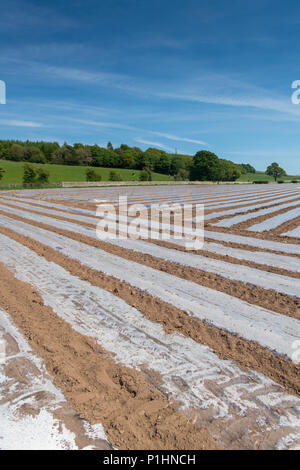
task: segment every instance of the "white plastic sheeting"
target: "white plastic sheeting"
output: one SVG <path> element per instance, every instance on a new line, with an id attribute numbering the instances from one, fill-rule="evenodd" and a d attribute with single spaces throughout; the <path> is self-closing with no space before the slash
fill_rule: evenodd
<path id="1" fill-rule="evenodd" d="M 0 450 L 47 450 L 78 449 L 77 436 L 64 421 L 65 416 L 67 423 L 71 418 L 77 420 L 75 412 L 70 407 L 61 391 L 53 384 L 52 379 L 47 373 L 43 362 L 32 350 L 27 341 L 14 325 L 10 317 L 4 310 L 0 308 L 0 342 L 3 350 L 0 359 Z M 91 447 L 91 449 L 98 439 L 108 441 L 101 424 L 92 425 L 81 419 L 77 424 L 77 430 L 83 425 L 82 432 Z M 7 375 L 6 370 L 12 370 L 20 368 L 21 373 L 14 377 L 13 373 Z M 13 344 L 13 348 L 7 346 L 8 336 Z M 35 413 L 26 413 L 25 409 L 32 409 Z"/>
<path id="2" fill-rule="evenodd" d="M 271 253 L 267 253 L 259 251 L 250 251 L 243 249 L 233 248 L 216 243 L 209 242 L 205 242 L 203 246 L 203 250 L 224 256 L 229 256 L 240 260 L 253 262 L 258 263 L 262 265 L 284 269 L 296 272 L 300 272 L 300 259 L 290 256 L 280 255 Z M 171 242 L 172 244 L 184 247 L 186 243 L 186 239 L 178 240 L 172 239 Z"/>
<path id="3" fill-rule="evenodd" d="M 253 231 L 259 232 L 268 231 L 276 228 L 283 224 L 283 223 L 291 221 L 295 218 L 299 217 L 300 215 L 300 207 L 296 208 L 296 209 L 288 211 L 284 213 L 268 219 L 258 224 L 256 224 L 248 228 L 248 230 Z"/>
<path id="4" fill-rule="evenodd" d="M 278 197 L 277 201 L 269 201 L 269 198 L 262 203 L 255 203 L 246 207 L 236 208 L 230 208 L 251 202 L 251 199 L 245 200 L 244 202 L 228 203 L 221 202 L 217 203 L 214 202 L 210 203 L 203 201 L 205 211 L 206 210 L 210 210 L 221 207 L 222 205 L 227 204 L 230 209 L 222 211 L 210 213 L 205 215 L 205 220 L 209 220 L 217 217 L 221 217 L 227 215 L 248 212 L 248 211 L 262 207 L 269 207 L 275 204 L 282 204 L 288 201 L 292 201 L 295 199 L 299 199 L 299 194 L 288 197 L 279 197 L 283 195 L 272 195 L 272 197 Z M 21 198 L 23 199 L 10 197 L 11 198 L 5 198 L 8 202 L 10 201 L 18 206 L 38 211 L 44 210 L 40 207 L 26 204 L 26 203 L 35 203 L 45 207 L 44 212 L 51 214 L 51 210 L 52 209 L 59 209 L 62 211 L 68 211 L 75 212 L 90 216 L 92 217 L 82 218 L 80 220 L 90 223 L 95 223 L 95 217 L 96 213 L 88 209 L 76 208 L 59 204 L 43 201 L 39 201 L 32 199 Z M 187 203 L 189 202 L 178 199 L 178 203 Z M 72 214 L 66 213 L 66 217 L 72 218 Z M 261 201 L 261 196 L 255 199 L 255 201 Z M 56 212 L 56 215 L 61 215 L 62 213 Z M 177 201 L 172 200 L 171 205 Z M 55 210 L 52 213 L 55 214 Z"/>
<path id="5" fill-rule="evenodd" d="M 295 297 L 299 297 L 300 287 L 300 280 L 277 274 L 266 272 L 261 273 L 261 271 L 257 269 L 208 258 L 200 255 L 195 256 L 190 253 L 179 252 L 178 250 L 172 250 L 145 242 L 141 240 L 135 240 L 128 239 L 124 240 L 108 240 L 109 243 L 116 244 L 132 250 L 147 254 L 170 261 L 189 266 L 195 267 L 204 271 L 216 274 L 231 280 L 242 281 L 252 285 L 256 285 Z M 20 216 L 27 219 L 46 224 L 68 231 L 97 239 L 97 234 L 95 229 L 64 221 L 12 208 L 9 208 L 9 212 Z M 7 207 L 0 205 L 0 209 L 8 211 Z"/>
<path id="6" fill-rule="evenodd" d="M 249 340 L 254 341 L 289 358 L 294 355 L 293 342 L 300 338 L 300 321 L 248 303 L 237 298 L 151 268 L 135 263 L 90 246 L 47 231 L 18 222 L 13 221 L 11 225 L 8 221 L 7 226 L 56 250 L 88 267 L 127 282 L 136 288 L 175 306 L 185 311 L 190 315 L 205 321 L 212 325 L 239 335 Z M 5 244 L 0 250 L 1 257 L 9 263 L 11 249 L 5 256 Z"/>
<path id="7" fill-rule="evenodd" d="M 221 241 L 247 245 L 268 250 L 279 251 L 289 254 L 300 254 L 300 245 L 283 243 L 275 241 L 272 241 L 254 238 L 227 233 L 215 232 L 209 230 L 205 230 L 205 237 L 216 240 L 216 242 Z M 45 201 L 37 201 L 40 205 L 51 208 L 57 208 L 62 210 L 56 213 L 67 218 L 81 220 L 90 223 L 95 223 L 95 212 L 90 210 L 66 206 Z M 70 210 L 74 212 L 91 216 L 90 218 L 82 219 L 72 215 L 72 214 L 63 213 L 63 210 Z M 285 234 L 288 236 L 300 237 L 300 229 L 299 227 L 292 231 Z M 43 211 L 43 209 L 36 206 L 31 206 L 32 210 Z M 22 201 L 37 202 L 36 200 L 22 198 Z M 20 198 L 9 198 L 15 200 L 20 202 Z"/>
<path id="8" fill-rule="evenodd" d="M 252 213 L 249 213 L 234 217 L 225 219 L 214 224 L 215 226 L 222 227 L 231 227 L 237 224 L 248 221 L 255 218 L 271 214 L 269 213 L 275 212 L 295 206 L 299 205 L 300 201 L 299 196 L 296 201 L 282 204 L 278 205 L 278 206 L 260 210 Z M 259 223 L 255 226 L 260 225 Z M 285 214 L 281 214 L 282 216 Z"/>
<path id="9" fill-rule="evenodd" d="M 0 235 L 0 259 L 12 269 L 20 280 L 30 282 L 34 288 L 38 290 L 46 305 L 50 305 L 56 313 L 71 324 L 76 331 L 94 337 L 108 351 L 114 354 L 114 359 L 130 367 L 145 370 L 146 367 L 160 374 L 162 385 L 171 398 L 175 399 L 183 406 L 209 411 L 212 418 L 219 418 L 222 424 L 214 429 L 214 435 L 221 440 L 225 437 L 221 430 L 238 422 L 244 427 L 243 434 L 256 445 L 258 432 L 264 435 L 268 432 L 268 439 L 272 433 L 276 436 L 277 446 L 296 447 L 300 446 L 300 399 L 285 393 L 282 388 L 263 375 L 249 370 L 241 370 L 231 361 L 220 360 L 209 348 L 177 334 L 167 335 L 161 326 L 148 320 L 134 308 L 130 307 L 122 300 L 103 290 L 73 276 L 56 264 L 48 262 L 27 248 L 6 237 Z"/>
<path id="10" fill-rule="evenodd" d="M 205 239 L 212 239 L 217 241 L 221 241 L 239 244 L 243 245 L 247 245 L 267 250 L 277 251 L 291 255 L 294 254 L 300 255 L 300 245 L 289 243 L 284 243 L 276 241 L 267 240 L 256 238 L 238 235 L 230 233 L 215 232 L 210 230 L 205 230 Z"/>
<path id="11" fill-rule="evenodd" d="M 300 226 L 298 226 L 298 227 L 294 229 L 283 234 L 281 235 L 285 236 L 283 235 L 291 237 L 300 238 Z"/>

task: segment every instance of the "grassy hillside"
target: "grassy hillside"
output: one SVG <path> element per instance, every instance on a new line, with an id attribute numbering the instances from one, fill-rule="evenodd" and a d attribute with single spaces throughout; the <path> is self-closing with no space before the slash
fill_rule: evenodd
<path id="1" fill-rule="evenodd" d="M 86 180 L 86 169 L 89 167 L 81 166 L 73 166 L 46 164 L 42 165 L 36 164 L 33 165 L 50 171 L 50 183 L 73 182 L 80 182 Z M 6 171 L 0 183 L 0 184 L 22 183 L 24 163 L 22 162 L 15 162 L 3 160 L 0 160 L 0 167 Z M 102 181 L 108 181 L 110 172 L 111 170 L 115 170 L 116 172 L 120 173 L 123 181 L 135 181 L 139 180 L 140 171 L 136 170 L 103 168 L 95 168 L 97 173 L 101 174 Z M 153 172 L 152 177 L 154 181 L 162 181 L 169 180 L 169 176 Z"/>
<path id="2" fill-rule="evenodd" d="M 247 181 L 251 182 L 256 181 L 261 181 L 261 180 L 265 181 L 274 182 L 274 178 L 267 175 L 263 172 L 256 172 L 255 174 L 251 173 L 246 174 L 241 176 L 238 180 L 239 181 Z M 278 179 L 287 181 L 294 180 L 299 180 L 300 182 L 300 176 L 293 176 L 289 175 Z"/>
<path id="3" fill-rule="evenodd" d="M 50 175 L 50 183 L 54 184 L 63 182 L 79 182 L 86 181 L 86 166 L 76 166 L 45 164 L 46 165 L 37 164 L 33 164 L 34 166 L 41 167 L 49 171 Z M 24 162 L 15 162 L 3 160 L 0 160 L 0 167 L 5 170 L 4 176 L 0 182 L 0 186 L 10 184 L 22 184 Z M 96 172 L 101 174 L 102 178 L 102 181 L 109 181 L 109 176 L 111 169 L 119 173 L 120 173 L 123 181 L 138 181 L 139 177 L 140 171 L 136 170 L 121 169 L 101 168 L 95 168 Z M 247 181 L 252 182 L 256 180 L 267 180 L 271 182 L 275 180 L 262 172 L 258 172 L 254 174 L 249 173 L 240 177 L 238 181 Z M 166 181 L 170 179 L 169 176 L 157 173 L 152 173 L 152 177 L 153 181 Z M 300 180 L 300 176 L 287 176 L 281 179 L 288 180 Z"/>

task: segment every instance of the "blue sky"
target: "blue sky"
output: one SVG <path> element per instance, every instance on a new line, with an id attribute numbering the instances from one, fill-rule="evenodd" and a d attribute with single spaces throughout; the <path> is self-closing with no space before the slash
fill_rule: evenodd
<path id="1" fill-rule="evenodd" d="M 267 164 L 277 160 L 289 173 L 300 174 L 300 106 L 291 103 L 291 83 L 300 78 L 299 56 L 300 42 L 300 2 L 296 0 L 234 0 L 228 1 L 174 0 L 105 0 L 43 1 L 3 0 L 0 6 L 0 80 L 5 80 L 7 87 L 7 105 L 0 105 L 0 138 L 41 139 L 104 145 L 110 140 L 115 146 L 125 143 L 145 149 L 151 145 L 165 150 L 193 154 L 200 149 L 206 149 L 237 162 L 251 162 L 257 169 L 264 170 Z"/>

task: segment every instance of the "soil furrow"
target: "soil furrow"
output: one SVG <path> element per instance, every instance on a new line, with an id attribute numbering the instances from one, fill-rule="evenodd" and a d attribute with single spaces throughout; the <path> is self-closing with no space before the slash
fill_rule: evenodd
<path id="1" fill-rule="evenodd" d="M 284 386 L 286 390 L 296 395 L 300 395 L 299 370 L 300 366 L 256 344 L 246 340 L 238 336 L 211 326 L 200 320 L 192 317 L 175 307 L 136 289 L 129 284 L 87 267 L 40 243 L 4 228 L 0 228 L 0 232 L 29 248 L 49 261 L 54 262 L 79 278 L 108 291 L 126 301 L 126 303 L 138 309 L 148 320 L 160 323 L 167 333 L 179 333 L 209 347 L 222 359 L 233 359 L 241 368 L 250 368 L 260 372 Z"/>
<path id="2" fill-rule="evenodd" d="M 154 385 L 154 379 L 142 373 L 114 362 L 110 355 L 91 338 L 78 333 L 66 322 L 57 316 L 50 307 L 44 305 L 42 298 L 30 285 L 20 281 L 1 263 L 0 268 L 0 304 L 10 315 L 28 340 L 31 346 L 45 362 L 48 371 L 54 378 L 55 384 L 62 389 L 69 402 L 82 417 L 92 423 L 102 422 L 107 435 L 114 446 L 120 449 L 216 449 L 217 445 L 206 429 L 199 429 L 188 418 L 178 411 L 178 406 L 169 402 L 165 394 Z"/>
<path id="3" fill-rule="evenodd" d="M 250 285 L 245 282 L 230 280 L 218 275 L 205 271 L 187 266 L 180 265 L 154 257 L 150 255 L 123 248 L 73 232 L 61 229 L 42 223 L 37 222 L 18 216 L 0 210 L 0 213 L 15 220 L 20 220 L 24 222 L 65 236 L 116 255 L 138 263 L 196 283 L 203 286 L 208 287 L 241 299 L 245 301 L 295 318 L 299 318 L 300 312 L 300 305 L 299 299 L 277 292 L 257 286 Z"/>

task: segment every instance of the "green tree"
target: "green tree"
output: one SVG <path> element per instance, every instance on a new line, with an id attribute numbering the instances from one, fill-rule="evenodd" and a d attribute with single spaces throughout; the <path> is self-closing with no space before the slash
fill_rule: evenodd
<path id="1" fill-rule="evenodd" d="M 191 180 L 208 181 L 220 181 L 222 178 L 222 171 L 220 163 L 218 157 L 214 153 L 207 151 L 200 151 L 196 153 L 193 159 L 193 163 L 190 172 L 190 176 Z"/>
<path id="2" fill-rule="evenodd" d="M 177 181 L 184 181 L 189 179 L 189 173 L 185 168 L 184 170 L 183 168 L 179 170 L 177 174 L 174 175 L 174 180 Z"/>
<path id="3" fill-rule="evenodd" d="M 156 163 L 154 167 L 155 171 L 159 173 L 168 174 L 170 174 L 171 161 L 171 157 L 165 152 L 163 151 L 159 152 L 161 153 L 159 160 Z"/>
<path id="4" fill-rule="evenodd" d="M 24 148 L 22 145 L 18 144 L 13 144 L 10 149 L 10 152 L 11 160 L 16 161 L 22 161 L 24 158 Z"/>
<path id="5" fill-rule="evenodd" d="M 40 149 L 36 146 L 30 145 L 32 146 L 29 146 L 25 147 L 25 158 L 26 160 L 31 162 L 32 163 L 46 163 L 46 159 L 44 154 L 40 151 Z"/>
<path id="6" fill-rule="evenodd" d="M 122 152 L 121 156 L 122 160 L 122 167 L 125 168 L 132 168 L 135 158 L 134 151 L 131 149 L 126 149 L 126 150 Z"/>
<path id="7" fill-rule="evenodd" d="M 86 171 L 86 181 L 90 182 L 94 182 L 101 181 L 102 179 L 101 175 L 94 170 L 95 169 L 89 168 Z"/>
<path id="8" fill-rule="evenodd" d="M 109 181 L 122 181 L 122 178 L 120 174 L 113 170 L 111 171 L 110 172 L 109 177 Z"/>
<path id="9" fill-rule="evenodd" d="M 24 166 L 23 180 L 23 184 L 27 185 L 29 184 L 33 184 L 35 181 L 36 176 L 36 172 L 34 168 L 31 164 L 26 163 Z"/>
<path id="10" fill-rule="evenodd" d="M 87 146 L 83 146 L 82 143 L 80 147 L 77 143 L 78 147 L 76 149 L 74 145 L 75 151 L 75 161 L 80 165 L 84 165 L 86 166 L 91 164 L 92 162 L 92 156 L 91 149 Z"/>
<path id="11" fill-rule="evenodd" d="M 139 179 L 141 181 L 152 181 L 152 174 L 150 168 L 146 167 L 140 172 Z"/>
<path id="12" fill-rule="evenodd" d="M 151 169 L 157 171 L 157 166 L 162 154 L 161 152 L 163 152 L 161 150 L 153 148 L 148 148 L 144 154 L 144 159 L 145 165 L 149 166 Z M 140 168 L 143 169 L 143 168 L 144 167 Z"/>
<path id="13" fill-rule="evenodd" d="M 5 173 L 5 170 L 4 169 L 0 167 L 0 181 L 2 179 Z"/>
<path id="14" fill-rule="evenodd" d="M 41 184 L 41 185 L 49 183 L 49 179 L 50 175 L 49 171 L 46 170 L 42 168 L 35 168 L 32 164 L 26 163 L 24 166 L 23 180 L 23 184 L 26 185 Z"/>
<path id="15" fill-rule="evenodd" d="M 79 161 L 80 157 L 74 148 L 66 143 L 64 143 L 64 145 L 60 148 L 56 150 L 53 156 L 53 163 L 68 165 L 80 165 Z"/>
<path id="16" fill-rule="evenodd" d="M 256 169 L 251 165 L 250 164 L 246 164 L 242 163 L 237 165 L 240 169 L 241 173 L 244 174 L 250 173 L 254 174 L 256 173 Z"/>
<path id="17" fill-rule="evenodd" d="M 138 151 L 135 160 L 135 169 L 140 170 L 144 169 L 146 167 L 153 169 L 153 167 L 151 163 L 151 160 L 150 155 L 141 151 L 139 153 Z"/>
<path id="18" fill-rule="evenodd" d="M 274 179 L 276 182 L 278 178 L 286 175 L 286 172 L 280 167 L 279 167 L 278 163 L 274 162 L 272 164 L 268 166 L 266 171 L 265 173 L 270 176 L 274 177 Z"/>
<path id="19" fill-rule="evenodd" d="M 179 174 L 180 170 L 186 169 L 185 168 L 185 162 L 182 157 L 176 156 L 175 156 L 171 159 L 170 168 L 170 173 L 171 175 L 175 175 Z"/>
<path id="20" fill-rule="evenodd" d="M 234 181 L 238 179 L 241 175 L 241 171 L 240 167 L 231 161 L 224 159 L 219 159 L 219 163 L 221 167 L 221 180 L 224 181 Z"/>
<path id="21" fill-rule="evenodd" d="M 47 161 L 48 162 L 52 163 L 53 154 L 60 148 L 59 144 L 56 142 L 42 142 L 40 145 L 40 149 L 41 151 L 44 155 Z"/>
<path id="22" fill-rule="evenodd" d="M 37 168 L 36 173 L 36 177 L 35 182 L 41 184 L 47 184 L 49 183 L 49 179 L 50 175 L 49 171 L 46 170 L 42 168 Z"/>

